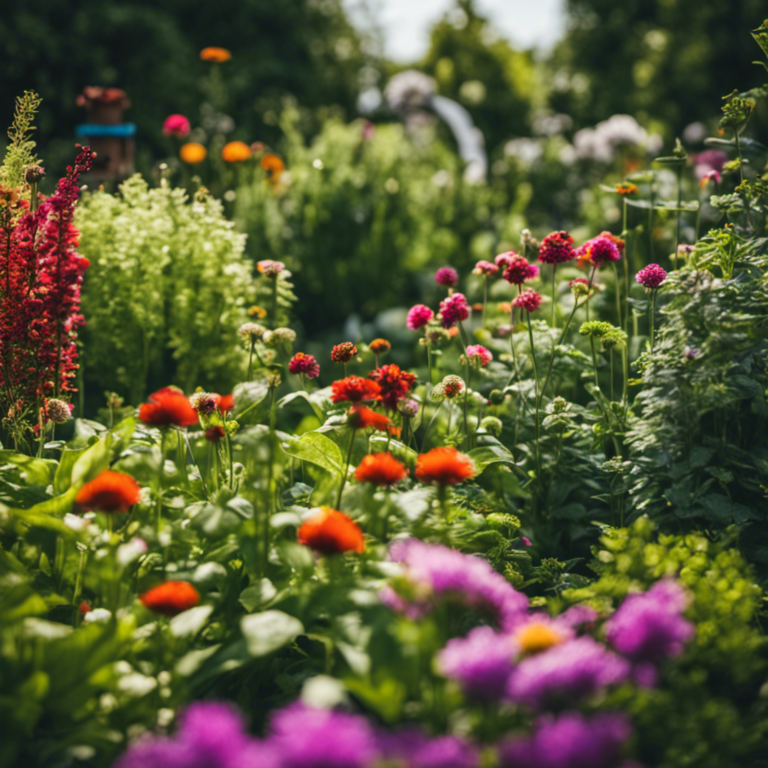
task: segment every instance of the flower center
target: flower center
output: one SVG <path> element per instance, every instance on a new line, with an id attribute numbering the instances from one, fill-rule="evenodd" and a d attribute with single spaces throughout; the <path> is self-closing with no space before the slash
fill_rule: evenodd
<path id="1" fill-rule="evenodd" d="M 523 654 L 535 654 L 546 650 L 563 642 L 564 637 L 550 626 L 542 623 L 531 623 L 518 630 L 515 634 L 515 639 L 520 647 Z"/>

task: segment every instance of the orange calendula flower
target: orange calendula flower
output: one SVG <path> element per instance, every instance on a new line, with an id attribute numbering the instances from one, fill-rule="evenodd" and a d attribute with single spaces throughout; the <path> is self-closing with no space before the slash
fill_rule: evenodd
<path id="1" fill-rule="evenodd" d="M 378 413 L 364 406 L 355 406 L 349 410 L 349 424 L 355 429 L 366 429 L 370 428 L 386 432 L 393 436 L 399 436 L 401 429 L 395 426 L 391 420 L 386 416 Z"/>
<path id="2" fill-rule="evenodd" d="M 199 593 L 192 584 L 182 581 L 168 581 L 142 594 L 139 598 L 143 605 L 155 613 L 166 616 L 175 616 L 197 605 L 200 599 Z"/>
<path id="3" fill-rule="evenodd" d="M 126 474 L 109 470 L 105 470 L 93 480 L 85 484 L 79 491 L 75 499 L 76 504 L 84 511 L 98 511 L 112 514 L 127 512 L 129 508 L 140 501 L 140 487 L 134 478 Z"/>
<path id="4" fill-rule="evenodd" d="M 226 48 L 211 46 L 213 47 L 207 47 L 201 50 L 200 55 L 200 59 L 204 61 L 218 63 L 223 63 L 230 60 L 232 56 L 231 52 Z"/>
<path id="5" fill-rule="evenodd" d="M 171 426 L 184 427 L 192 426 L 198 423 L 198 415 L 186 396 L 179 390 L 169 387 L 156 392 L 149 396 L 147 403 L 142 404 L 139 410 L 139 419 L 146 424 L 158 427 L 167 427 Z"/>
<path id="6" fill-rule="evenodd" d="M 417 457 L 415 476 L 420 482 L 442 486 L 453 485 L 460 483 L 475 476 L 475 465 L 471 458 L 452 447 L 439 447 Z"/>
<path id="7" fill-rule="evenodd" d="M 514 636 L 523 654 L 532 654 L 541 652 L 562 643 L 566 638 L 551 626 L 545 623 L 537 622 L 533 622 L 524 626 L 515 632 Z"/>
<path id="8" fill-rule="evenodd" d="M 242 162 L 246 161 L 252 157 L 252 152 L 250 147 L 242 141 L 234 141 L 226 144 L 222 149 L 221 155 L 223 160 L 230 163 Z"/>
<path id="9" fill-rule="evenodd" d="M 265 154 L 262 158 L 260 162 L 262 169 L 265 171 L 267 179 L 270 183 L 277 183 L 285 169 L 285 164 L 281 158 L 273 154 Z"/>
<path id="10" fill-rule="evenodd" d="M 194 142 L 190 142 L 183 145 L 180 149 L 179 154 L 182 161 L 191 165 L 198 164 L 204 161 L 207 156 L 207 149 L 201 144 Z"/>
<path id="11" fill-rule="evenodd" d="M 634 184 L 629 182 L 617 183 L 614 190 L 620 195 L 623 196 L 627 196 L 635 194 L 639 191 L 637 186 Z"/>
<path id="12" fill-rule="evenodd" d="M 381 387 L 375 382 L 371 380 L 356 376 L 350 376 L 333 382 L 331 386 L 332 390 L 331 398 L 332 402 L 337 403 L 346 401 L 355 403 L 368 400 L 376 400 L 381 391 Z"/>
<path id="13" fill-rule="evenodd" d="M 388 452 L 366 455 L 355 470 L 355 478 L 360 482 L 364 482 L 379 486 L 392 486 L 407 476 L 408 471 L 405 465 L 396 459 Z"/>
<path id="14" fill-rule="evenodd" d="M 305 521 L 298 530 L 298 543 L 306 546 L 321 554 L 327 555 L 338 554 L 351 551 L 359 554 L 364 551 L 365 545 L 362 532 L 359 526 L 345 514 L 341 512 L 328 507 L 321 507 L 316 514 Z"/>
<path id="15" fill-rule="evenodd" d="M 259 319 L 264 319 L 267 315 L 267 310 L 263 307 L 258 305 L 254 305 L 247 310 L 247 314 L 251 317 L 256 317 Z"/>
<path id="16" fill-rule="evenodd" d="M 383 354 L 391 350 L 391 344 L 389 341 L 382 338 L 377 338 L 370 342 L 369 347 L 370 351 L 376 354 Z"/>

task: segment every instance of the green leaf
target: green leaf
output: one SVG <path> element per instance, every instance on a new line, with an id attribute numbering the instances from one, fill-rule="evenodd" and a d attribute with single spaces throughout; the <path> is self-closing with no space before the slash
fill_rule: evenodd
<path id="1" fill-rule="evenodd" d="M 768 20 L 765 20 L 760 27 L 752 31 L 751 34 L 765 55 L 768 56 Z"/>
<path id="2" fill-rule="evenodd" d="M 282 447 L 287 454 L 294 457 L 314 464 L 336 475 L 341 475 L 343 470 L 343 459 L 340 448 L 332 440 L 321 433 L 312 431 L 304 434 L 298 439 L 293 438 L 282 443 Z"/>
<path id="3" fill-rule="evenodd" d="M 684 165 L 688 160 L 684 157 L 679 157 L 674 155 L 672 156 L 666 156 L 655 158 L 652 162 L 658 165 L 667 166 L 677 166 Z"/>
<path id="4" fill-rule="evenodd" d="M 72 483 L 72 474 L 74 467 L 78 460 L 89 448 L 81 448 L 79 449 L 66 449 L 62 452 L 59 464 L 53 481 L 54 491 L 57 494 L 61 494 L 67 491 Z"/>
<path id="5" fill-rule="evenodd" d="M 68 537 L 74 536 L 74 531 L 64 524 L 62 518 L 65 513 L 70 512 L 77 492 L 75 488 L 70 488 L 66 493 L 52 498 L 26 509 L 6 508 L 5 511 L 14 519 L 30 526 L 46 528 Z"/>
<path id="6" fill-rule="evenodd" d="M 111 450 L 113 439 L 109 433 L 104 439 L 94 443 L 80 455 L 72 467 L 71 484 L 76 485 L 92 480 L 103 471 L 109 467 L 111 456 Z"/>
<path id="7" fill-rule="evenodd" d="M 272 610 L 254 614 L 243 617 L 240 623 L 242 632 L 246 642 L 248 651 L 251 656 L 258 657 L 264 656 L 282 648 L 304 632 L 304 628 L 301 622 L 293 616 L 277 610 Z"/>
<path id="8" fill-rule="evenodd" d="M 357 678 L 349 678 L 344 680 L 348 690 L 354 694 L 380 715 L 385 722 L 392 723 L 396 722 L 399 718 L 404 705 L 407 693 L 405 683 L 393 677 L 389 677 L 376 684 Z"/>
<path id="9" fill-rule="evenodd" d="M 39 459 L 21 454 L 8 450 L 0 450 L 0 465 L 4 464 L 11 464 L 19 468 L 26 483 L 30 485 L 34 485 L 46 487 L 50 484 L 56 467 L 56 463 L 52 461 Z"/>
<path id="10" fill-rule="evenodd" d="M 410 466 L 414 466 L 417 458 L 417 452 L 396 439 L 388 439 L 382 435 L 373 435 L 370 440 L 372 452 L 387 450 L 387 444 L 389 452 L 398 459 L 402 461 Z"/>
<path id="11" fill-rule="evenodd" d="M 511 452 L 502 446 L 487 446 L 474 449 L 467 454 L 474 462 L 478 475 L 482 473 L 486 467 L 494 463 L 503 463 L 518 468 Z"/>
<path id="12" fill-rule="evenodd" d="M 291 403 L 299 399 L 305 400 L 310 406 L 318 420 L 322 423 L 326 419 L 323 410 L 312 395 L 303 390 L 300 390 L 289 394 L 280 399 L 277 403 L 277 407 L 281 409 L 286 407 Z"/>
<path id="13" fill-rule="evenodd" d="M 183 612 L 174 617 L 169 623 L 169 627 L 172 634 L 177 637 L 182 637 L 197 634 L 204 626 L 208 620 L 213 610 L 213 606 L 208 605 L 194 607 Z"/>
<path id="14" fill-rule="evenodd" d="M 244 589 L 240 594 L 239 601 L 250 614 L 261 606 L 273 599 L 277 595 L 277 590 L 271 581 L 267 578 L 262 578 L 259 582 Z"/>

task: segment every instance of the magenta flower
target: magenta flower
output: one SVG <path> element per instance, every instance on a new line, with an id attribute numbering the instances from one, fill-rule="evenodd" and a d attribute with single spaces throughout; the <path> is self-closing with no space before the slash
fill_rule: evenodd
<path id="1" fill-rule="evenodd" d="M 644 594 L 629 595 L 606 624 L 606 634 L 608 641 L 616 650 L 634 661 L 658 663 L 666 659 L 680 655 L 685 645 L 695 634 L 695 626 L 683 618 L 682 614 L 689 601 L 686 591 L 675 581 L 666 580 L 659 582 Z"/>
<path id="2" fill-rule="evenodd" d="M 532 290 L 528 289 L 519 294 L 512 302 L 512 306 L 524 309 L 529 313 L 538 309 L 541 305 L 542 297 L 540 294 Z"/>
<path id="3" fill-rule="evenodd" d="M 454 287 L 458 282 L 459 277 L 456 270 L 448 266 L 444 266 L 437 270 L 435 276 L 435 282 L 440 285 L 447 287 Z"/>
<path id="4" fill-rule="evenodd" d="M 172 114 L 166 118 L 163 124 L 163 134 L 166 136 L 171 136 L 179 138 L 186 138 L 191 133 L 191 126 L 189 121 L 184 115 L 178 114 Z"/>
<path id="5" fill-rule="evenodd" d="M 412 728 L 392 734 L 382 734 L 379 740 L 381 752 L 386 761 L 386 765 L 396 765 L 402 768 L 480 768 L 480 758 L 477 748 L 460 738 L 452 736 L 440 736 L 428 739 L 421 731 Z"/>
<path id="6" fill-rule="evenodd" d="M 424 305 L 416 305 L 408 311 L 406 323 L 407 328 L 414 331 L 419 329 L 428 324 L 434 318 L 434 312 L 428 307 Z"/>
<path id="7" fill-rule="evenodd" d="M 268 259 L 266 260 L 262 260 L 256 263 L 258 272 L 269 278 L 276 278 L 285 268 L 285 264 L 275 260 Z"/>
<path id="8" fill-rule="evenodd" d="M 542 240 L 538 257 L 541 262 L 549 264 L 560 264 L 574 259 L 576 255 L 573 246 L 573 238 L 565 231 L 557 231 L 549 234 Z"/>
<path id="9" fill-rule="evenodd" d="M 468 555 L 441 545 L 424 543 L 416 539 L 396 541 L 390 548 L 390 559 L 403 564 L 405 581 L 414 587 L 413 595 L 409 589 L 407 599 L 388 587 L 381 595 L 383 602 L 411 618 L 417 618 L 431 611 L 441 599 L 451 599 L 468 606 L 489 612 L 502 628 L 513 626 L 527 610 L 528 598 L 515 589 L 485 561 L 473 555 Z"/>
<path id="10" fill-rule="evenodd" d="M 486 260 L 482 260 L 477 262 L 473 270 L 473 274 L 482 275 L 490 277 L 495 276 L 499 270 L 499 266 Z"/>
<path id="11" fill-rule="evenodd" d="M 475 364 L 482 368 L 486 367 L 493 360 L 493 355 L 488 349 L 481 345 L 469 345 L 466 350 L 466 354 L 470 364 Z"/>
<path id="12" fill-rule="evenodd" d="M 524 283 L 538 276 L 540 273 L 539 267 L 531 264 L 523 257 L 515 254 L 506 264 L 503 273 L 503 277 L 510 283 L 514 285 L 520 286 Z"/>
<path id="13" fill-rule="evenodd" d="M 497 255 L 494 260 L 495 265 L 502 269 L 506 268 L 513 258 L 518 256 L 517 252 L 511 251 L 509 252 L 505 252 Z"/>
<path id="14" fill-rule="evenodd" d="M 667 272 L 658 264 L 650 264 L 639 271 L 636 275 L 636 281 L 648 289 L 657 289 L 663 283 L 667 276 Z"/>
<path id="15" fill-rule="evenodd" d="M 619 261 L 621 257 L 621 252 L 615 243 L 607 237 L 599 237 L 592 240 L 587 244 L 589 248 L 589 255 L 593 264 L 599 267 L 609 262 Z"/>
<path id="16" fill-rule="evenodd" d="M 469 307 L 464 295 L 460 293 L 455 293 L 444 300 L 440 302 L 440 316 L 442 324 L 445 328 L 450 328 L 465 320 L 469 317 Z"/>
<path id="17" fill-rule="evenodd" d="M 721 177 L 720 173 L 716 170 L 710 170 L 704 174 L 701 178 L 699 182 L 700 188 L 705 188 L 711 181 L 717 186 L 721 183 Z"/>
<path id="18" fill-rule="evenodd" d="M 314 356 L 299 352 L 292 357 L 288 364 L 289 372 L 293 374 L 305 374 L 309 379 L 318 377 L 320 372 L 320 367 Z"/>
<path id="19" fill-rule="evenodd" d="M 578 712 L 567 712 L 555 717 L 550 715 L 537 719 L 530 737 L 514 739 L 500 746 L 499 753 L 501 768 L 615 768 L 620 762 L 624 745 L 632 733 L 631 725 L 623 713 L 599 713 L 588 718 Z"/>

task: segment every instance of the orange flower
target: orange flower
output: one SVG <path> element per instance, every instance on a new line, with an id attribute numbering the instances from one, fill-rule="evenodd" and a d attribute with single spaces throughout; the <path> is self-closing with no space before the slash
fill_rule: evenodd
<path id="1" fill-rule="evenodd" d="M 234 408 L 234 395 L 232 394 L 221 396 L 221 397 L 218 403 L 219 410 L 223 413 L 227 413 Z"/>
<path id="2" fill-rule="evenodd" d="M 156 613 L 166 616 L 174 616 L 195 606 L 199 603 L 200 595 L 192 584 L 182 581 L 168 581 L 150 590 L 139 597 L 144 606 Z"/>
<path id="3" fill-rule="evenodd" d="M 632 195 L 638 192 L 638 188 L 635 184 L 628 182 L 624 182 L 615 185 L 615 190 L 619 195 L 623 196 L 627 196 Z"/>
<path id="4" fill-rule="evenodd" d="M 252 152 L 248 145 L 241 141 L 234 141 L 226 144 L 222 149 L 221 155 L 223 160 L 230 163 L 241 162 L 245 161 L 251 158 Z"/>
<path id="5" fill-rule="evenodd" d="M 355 471 L 355 478 L 360 482 L 365 482 L 380 486 L 391 486 L 403 479 L 408 473 L 406 466 L 396 459 L 388 451 L 365 456 Z"/>
<path id="6" fill-rule="evenodd" d="M 512 306 L 510 302 L 499 302 L 498 307 L 499 311 L 504 314 L 510 314 Z"/>
<path id="7" fill-rule="evenodd" d="M 262 169 L 266 172 L 267 180 L 271 183 L 277 183 L 280 177 L 285 170 L 285 164 L 281 158 L 273 154 L 267 154 L 262 157 L 260 162 Z"/>
<path id="8" fill-rule="evenodd" d="M 459 330 L 457 326 L 453 326 L 447 330 L 449 337 L 452 338 L 456 337 L 459 333 Z"/>
<path id="9" fill-rule="evenodd" d="M 360 554 L 364 551 L 365 545 L 362 532 L 358 525 L 346 515 L 339 511 L 326 507 L 321 507 L 317 513 L 303 523 L 298 530 L 298 542 L 324 555 L 337 554 L 350 551 Z"/>
<path id="10" fill-rule="evenodd" d="M 183 145 L 180 149 L 179 154 L 182 161 L 190 165 L 198 164 L 204 161 L 207 155 L 207 149 L 201 144 L 193 142 L 190 142 Z"/>
<path id="11" fill-rule="evenodd" d="M 139 410 L 139 419 L 146 424 L 158 427 L 168 427 L 172 425 L 180 427 L 187 427 L 198 423 L 198 415 L 182 391 L 168 387 L 156 392 L 149 396 L 147 403 L 142 404 Z"/>
<path id="12" fill-rule="evenodd" d="M 200 60 L 217 63 L 222 63 L 228 61 L 232 58 L 231 52 L 227 49 L 219 47 L 205 47 L 200 53 Z"/>
<path id="13" fill-rule="evenodd" d="M 389 418 L 370 409 L 364 406 L 355 406 L 349 410 L 349 424 L 355 429 L 366 429 L 370 428 L 386 432 L 391 435 L 396 437 L 400 435 L 401 429 L 395 426 Z"/>
<path id="14" fill-rule="evenodd" d="M 452 447 L 439 447 L 417 457 L 415 476 L 420 482 L 444 486 L 457 484 L 475 476 L 475 467 L 471 458 Z"/>
<path id="15" fill-rule="evenodd" d="M 76 504 L 84 511 L 99 511 L 107 513 L 124 513 L 134 504 L 138 503 L 140 499 L 140 487 L 133 477 L 129 475 L 109 470 L 105 470 L 93 480 L 85 484 L 79 491 L 75 499 Z"/>
<path id="16" fill-rule="evenodd" d="M 391 350 L 391 343 L 387 340 L 381 338 L 377 338 L 370 342 L 369 347 L 370 351 L 376 354 L 383 354 Z"/>
<path id="17" fill-rule="evenodd" d="M 355 403 L 367 400 L 373 400 L 377 398 L 381 391 L 379 384 L 371 380 L 353 375 L 336 381 L 331 384 L 332 390 L 331 398 L 332 402 L 337 403 L 347 401 Z"/>

